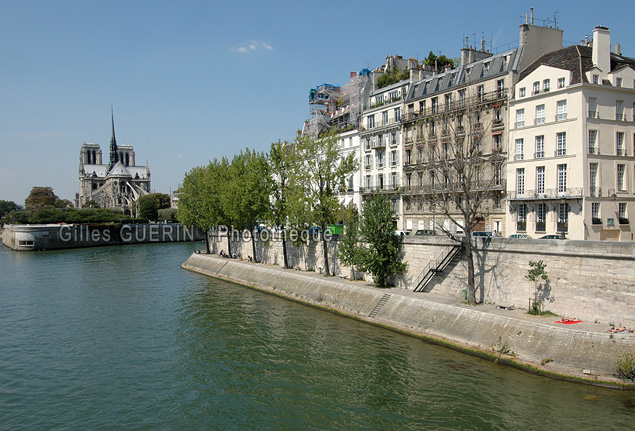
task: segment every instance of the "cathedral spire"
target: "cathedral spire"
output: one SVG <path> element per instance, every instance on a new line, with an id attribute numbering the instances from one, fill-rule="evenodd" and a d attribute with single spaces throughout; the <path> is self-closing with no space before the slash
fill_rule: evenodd
<path id="1" fill-rule="evenodd" d="M 114 111 L 111 104 L 111 116 L 112 132 L 110 146 L 110 162 L 107 170 L 113 169 L 112 168 L 118 161 L 118 154 L 116 140 L 115 136 L 114 117 Z"/>

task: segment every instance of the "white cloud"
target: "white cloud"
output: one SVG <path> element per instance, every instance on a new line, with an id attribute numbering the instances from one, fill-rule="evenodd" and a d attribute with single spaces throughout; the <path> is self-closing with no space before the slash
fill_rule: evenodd
<path id="1" fill-rule="evenodd" d="M 238 45 L 233 47 L 230 47 L 230 51 L 240 53 L 244 53 L 261 50 L 265 50 L 269 51 L 273 50 L 273 47 L 267 43 L 255 40 L 253 40 Z"/>
<path id="2" fill-rule="evenodd" d="M 181 154 L 177 154 L 176 158 L 177 157 L 178 159 L 182 159 L 185 157 Z"/>

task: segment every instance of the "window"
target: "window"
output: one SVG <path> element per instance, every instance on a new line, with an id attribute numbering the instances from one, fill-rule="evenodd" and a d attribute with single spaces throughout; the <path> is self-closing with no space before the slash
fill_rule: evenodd
<path id="1" fill-rule="evenodd" d="M 466 91 L 464 90 L 460 90 L 459 93 L 459 103 L 461 108 L 466 106 L 465 105 L 466 95 Z"/>
<path id="2" fill-rule="evenodd" d="M 545 79 L 543 82 L 543 91 L 546 92 L 550 91 L 550 79 Z"/>
<path id="3" fill-rule="evenodd" d="M 597 130 L 589 130 L 588 135 L 588 142 L 589 154 L 599 154 L 598 148 L 597 145 Z"/>
<path id="4" fill-rule="evenodd" d="M 621 77 L 617 77 L 616 80 L 616 87 L 622 87 L 622 83 L 623 81 Z"/>
<path id="5" fill-rule="evenodd" d="M 516 112 L 516 128 L 524 127 L 524 109 L 517 109 Z"/>
<path id="6" fill-rule="evenodd" d="M 369 129 L 373 129 L 375 126 L 375 116 L 373 115 L 371 115 L 367 117 L 367 128 Z"/>
<path id="7" fill-rule="evenodd" d="M 616 103 L 616 120 L 621 121 L 625 120 L 624 116 L 624 112 L 623 101 L 621 100 L 617 100 Z"/>
<path id="8" fill-rule="evenodd" d="M 597 221 L 600 217 L 599 216 L 599 210 L 600 206 L 599 202 L 593 202 L 591 207 L 592 223 L 594 224 L 601 224 L 601 220 L 600 219 L 600 223 L 597 223 Z"/>
<path id="9" fill-rule="evenodd" d="M 366 169 L 370 169 L 372 166 L 372 154 L 366 154 L 365 157 L 365 167 Z"/>
<path id="10" fill-rule="evenodd" d="M 557 114 L 556 121 L 562 121 L 567 119 L 567 100 L 557 101 Z"/>
<path id="11" fill-rule="evenodd" d="M 376 160 L 378 169 L 379 168 L 383 168 L 384 166 L 385 153 L 382 149 L 382 151 L 377 151 L 377 158 Z"/>
<path id="12" fill-rule="evenodd" d="M 503 169 L 501 168 L 503 168 L 501 164 L 498 164 L 494 166 L 494 185 L 498 186 L 502 185 Z"/>
<path id="13" fill-rule="evenodd" d="M 501 80 L 497 80 L 497 97 L 499 98 L 503 97 L 505 88 L 504 81 L 503 79 L 499 79 Z"/>
<path id="14" fill-rule="evenodd" d="M 597 99 L 598 98 L 589 98 L 589 110 L 588 114 L 589 118 L 598 118 Z"/>
<path id="15" fill-rule="evenodd" d="M 382 126 L 384 126 L 388 124 L 389 120 L 388 111 L 384 111 L 383 113 L 382 111 Z"/>
<path id="16" fill-rule="evenodd" d="M 519 89 L 519 98 L 522 98 L 526 96 L 526 89 L 527 88 L 523 87 Z"/>
<path id="17" fill-rule="evenodd" d="M 371 175 L 366 175 L 365 180 L 365 187 L 368 188 L 372 188 L 372 179 Z"/>
<path id="18" fill-rule="evenodd" d="M 485 62 L 483 66 L 483 75 L 487 74 L 489 72 L 490 68 L 491 62 Z"/>
<path id="19" fill-rule="evenodd" d="M 500 135 L 494 135 L 493 138 L 493 148 L 494 152 L 502 152 L 502 134 L 498 134 Z"/>
<path id="20" fill-rule="evenodd" d="M 484 87 L 485 86 L 481 85 L 477 87 L 478 99 L 480 102 L 484 101 Z"/>
<path id="21" fill-rule="evenodd" d="M 392 150 L 390 153 L 390 158 L 391 166 L 396 166 L 398 163 L 398 159 L 397 152 L 396 150 Z"/>
<path id="22" fill-rule="evenodd" d="M 425 158 L 424 147 L 418 147 L 418 153 L 417 151 L 418 157 L 418 163 L 423 163 L 425 162 Z"/>
<path id="23" fill-rule="evenodd" d="M 617 167 L 617 190 L 621 191 L 625 191 L 626 190 L 625 185 L 625 165 L 623 164 L 618 164 Z"/>
<path id="24" fill-rule="evenodd" d="M 546 231 L 546 204 L 542 203 L 541 203 L 536 206 L 536 231 L 538 232 L 542 232 Z"/>
<path id="25" fill-rule="evenodd" d="M 525 174 L 525 169 L 523 168 L 518 168 L 516 171 L 516 179 L 517 195 L 520 196 L 524 196 L 525 186 L 524 180 Z"/>
<path id="26" fill-rule="evenodd" d="M 433 98 L 432 99 L 432 113 L 434 114 L 438 112 L 438 99 L 439 98 L 435 97 Z"/>
<path id="27" fill-rule="evenodd" d="M 540 166 L 536 167 L 536 194 L 539 195 L 543 195 L 545 192 L 545 167 L 543 166 Z"/>
<path id="28" fill-rule="evenodd" d="M 564 88 L 565 86 L 565 79 L 563 76 L 562 78 L 558 78 L 557 83 L 557 88 Z"/>
<path id="29" fill-rule="evenodd" d="M 391 185 L 394 189 L 395 188 L 399 187 L 397 176 L 397 174 L 396 172 L 392 172 L 391 175 Z"/>
<path id="30" fill-rule="evenodd" d="M 625 203 L 619 203 L 619 223 L 622 224 L 628 224 L 627 213 L 627 204 Z"/>
<path id="31" fill-rule="evenodd" d="M 445 101 L 446 109 L 449 110 L 452 108 L 452 98 L 451 94 L 446 94 L 445 97 Z"/>
<path id="32" fill-rule="evenodd" d="M 532 94 L 536 94 L 540 93 L 540 82 L 537 81 L 533 83 L 533 90 Z"/>
<path id="33" fill-rule="evenodd" d="M 568 223 L 569 205 L 566 203 L 560 203 L 558 209 L 558 221 L 557 232 L 568 232 Z"/>
<path id="34" fill-rule="evenodd" d="M 566 132 L 559 132 L 561 133 L 557 133 L 557 143 L 556 156 L 561 156 L 566 155 Z"/>
<path id="35" fill-rule="evenodd" d="M 397 145 L 397 137 L 396 132 L 392 132 L 391 137 L 391 141 L 390 145 Z"/>
<path id="36" fill-rule="evenodd" d="M 544 135 L 540 135 L 535 137 L 535 158 L 544 158 Z"/>
<path id="37" fill-rule="evenodd" d="M 545 122 L 545 105 L 544 104 L 536 106 L 536 123 L 537 125 L 546 123 Z"/>
<path id="38" fill-rule="evenodd" d="M 599 75 L 597 74 L 593 74 L 592 79 L 593 84 L 599 84 Z"/>
<path id="39" fill-rule="evenodd" d="M 625 156 L 626 154 L 626 150 L 624 146 L 624 132 L 616 132 L 616 155 L 621 156 Z"/>
<path id="40" fill-rule="evenodd" d="M 598 167 L 598 163 L 590 163 L 589 168 L 589 191 L 591 196 L 596 197 L 600 197 L 600 191 L 597 187 L 597 179 Z"/>
<path id="41" fill-rule="evenodd" d="M 527 205 L 525 204 L 519 204 L 518 208 L 517 231 L 526 231 L 526 225 Z"/>
<path id="42" fill-rule="evenodd" d="M 515 140 L 516 146 L 516 151 L 515 160 L 523 160 L 524 158 L 524 142 L 523 138 L 519 138 Z"/>
<path id="43" fill-rule="evenodd" d="M 557 166 L 557 174 L 558 194 L 562 196 L 562 195 L 566 195 L 567 187 L 567 164 L 561 164 Z"/>
<path id="44" fill-rule="evenodd" d="M 383 190 L 385 185 L 384 184 L 384 175 L 382 174 L 377 174 L 377 187 L 379 190 Z"/>
<path id="45" fill-rule="evenodd" d="M 396 107 L 394 111 L 395 117 L 395 122 L 400 122 L 401 120 L 401 114 L 399 106 L 397 109 Z"/>

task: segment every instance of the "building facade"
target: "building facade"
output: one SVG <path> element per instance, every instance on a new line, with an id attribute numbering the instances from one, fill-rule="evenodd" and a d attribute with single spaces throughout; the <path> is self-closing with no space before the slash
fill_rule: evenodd
<path id="1" fill-rule="evenodd" d="M 88 205 L 96 205 L 102 208 L 119 208 L 132 215 L 137 211 L 132 205 L 138 198 L 149 193 L 151 189 L 149 165 L 137 166 L 134 148 L 128 145 L 117 145 L 115 136 L 114 119 L 114 114 L 111 115 L 112 127 L 109 160 L 109 164 L 104 164 L 102 158 L 102 150 L 98 144 L 84 143 L 80 149 L 79 170 L 79 191 L 77 195 L 75 204 L 78 209 Z"/>
<path id="2" fill-rule="evenodd" d="M 522 72 L 510 104 L 511 124 L 507 167 L 508 185 L 507 189 L 508 203 L 507 219 L 508 233 L 522 233 L 534 237 L 557 235 L 580 240 L 634 240 L 629 217 L 635 210 L 635 60 L 611 51 L 609 29 L 598 26 L 593 33 L 593 41 L 561 49 L 542 56 Z"/>

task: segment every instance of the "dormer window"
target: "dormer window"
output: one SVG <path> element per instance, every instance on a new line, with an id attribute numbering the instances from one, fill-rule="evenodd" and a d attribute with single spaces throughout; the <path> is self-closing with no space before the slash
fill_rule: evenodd
<path id="1" fill-rule="evenodd" d="M 545 79 L 543 82 L 543 91 L 548 92 L 550 89 L 550 79 Z"/>
<path id="2" fill-rule="evenodd" d="M 537 81 L 533 83 L 533 94 L 537 94 L 540 93 L 540 83 L 541 82 Z"/>
<path id="3" fill-rule="evenodd" d="M 558 78 L 557 85 L 559 89 L 565 87 L 565 79 L 563 76 L 562 78 Z"/>
<path id="4" fill-rule="evenodd" d="M 522 98 L 526 96 L 526 89 L 527 88 L 523 87 L 519 89 L 519 98 Z"/>
<path id="5" fill-rule="evenodd" d="M 623 78 L 620 77 L 616 78 L 616 87 L 622 87 L 622 79 Z"/>
<path id="6" fill-rule="evenodd" d="M 483 68 L 484 74 L 487 74 L 489 72 L 491 63 L 490 62 L 486 62 L 485 64 L 484 62 Z"/>
<path id="7" fill-rule="evenodd" d="M 592 79 L 592 83 L 595 84 L 599 84 L 599 75 L 597 74 L 593 74 Z"/>

